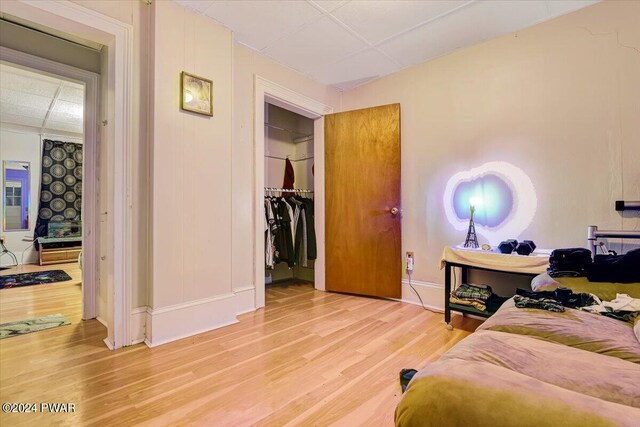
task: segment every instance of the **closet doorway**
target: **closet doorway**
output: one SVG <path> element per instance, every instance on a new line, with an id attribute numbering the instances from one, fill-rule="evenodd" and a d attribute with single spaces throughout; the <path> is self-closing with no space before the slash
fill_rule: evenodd
<path id="1" fill-rule="evenodd" d="M 265 113 L 264 134 L 265 145 L 264 168 L 264 181 L 265 233 L 265 286 L 270 287 L 295 286 L 301 289 L 314 285 L 314 264 L 317 257 L 317 249 L 314 214 L 314 124 L 312 119 L 266 102 L 264 108 Z"/>
<path id="2" fill-rule="evenodd" d="M 313 283 L 315 289 L 324 290 L 324 115 L 334 112 L 332 108 L 256 75 L 254 88 L 255 92 L 254 117 L 255 143 L 254 240 L 254 263 L 255 309 L 265 306 L 265 292 L 268 272 L 266 268 L 265 197 L 265 187 L 269 187 L 268 183 L 273 183 L 274 188 L 281 189 L 284 182 L 284 166 L 286 162 L 286 153 L 280 151 L 276 152 L 276 148 L 287 149 L 294 172 L 294 187 L 314 192 L 298 192 L 300 198 L 313 198 L 313 228 L 316 238 L 316 250 L 315 259 L 311 260 L 307 257 L 307 266 L 294 266 L 290 272 L 286 262 L 282 268 L 292 280 L 296 274 L 303 280 Z M 279 126 L 275 115 L 281 114 L 285 117 L 292 113 L 299 116 L 300 126 L 293 129 L 286 126 Z M 270 143 L 267 151 L 267 132 L 272 136 L 288 133 L 291 140 L 287 145 L 281 145 L 277 142 Z M 274 269 L 271 273 L 271 281 L 288 277 L 277 276 Z M 268 121 L 267 109 L 271 111 L 272 120 Z M 282 157 L 276 160 L 265 156 Z M 279 127 L 293 132 L 275 129 Z M 281 196 L 281 192 L 271 192 Z"/>

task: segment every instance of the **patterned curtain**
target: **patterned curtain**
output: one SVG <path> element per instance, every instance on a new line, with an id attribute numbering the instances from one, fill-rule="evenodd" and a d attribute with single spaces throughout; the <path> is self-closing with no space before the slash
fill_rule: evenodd
<path id="1" fill-rule="evenodd" d="M 49 222 L 72 221 L 77 221 L 81 220 L 82 171 L 83 153 L 81 144 L 50 140 L 44 139 L 43 144 L 42 168 L 40 202 L 34 237 L 47 236 L 47 227 Z"/>

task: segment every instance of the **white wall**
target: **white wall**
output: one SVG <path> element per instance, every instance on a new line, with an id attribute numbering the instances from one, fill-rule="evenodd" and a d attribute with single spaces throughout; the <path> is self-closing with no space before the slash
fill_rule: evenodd
<path id="1" fill-rule="evenodd" d="M 37 216 L 39 200 L 39 192 L 41 169 L 41 141 L 40 134 L 15 131 L 0 127 L 0 168 L 2 168 L 2 162 L 8 160 L 30 162 L 30 192 L 29 231 L 8 231 L 0 230 L 1 234 L 6 237 L 5 246 L 16 255 L 19 263 L 37 263 L 38 256 L 32 244 L 33 238 L 33 233 Z M 0 258 L 0 265 L 12 265 L 12 260 L 6 255 Z M 4 187 L 4 171 L 0 179 L 0 192 Z M 0 224 L 4 223 L 2 219 L 4 210 L 0 208 Z M 4 200 L 0 204 L 4 208 Z"/>
<path id="2" fill-rule="evenodd" d="M 194 14 L 172 2 L 155 2 L 154 47 L 153 152 L 152 199 L 153 219 L 153 293 L 151 303 L 151 332 L 147 326 L 147 340 L 152 345 L 233 322 L 236 314 L 231 284 L 231 187 L 231 123 L 232 109 L 231 62 L 232 37 L 228 30 L 211 24 L 206 18 Z M 183 70 L 213 80 L 213 117 L 181 111 L 179 104 L 180 74 Z"/>
<path id="3" fill-rule="evenodd" d="M 433 305 L 443 306 L 443 272 L 438 268 L 443 246 L 462 243 L 466 231 L 455 231 L 446 218 L 443 206 L 443 191 L 448 179 L 455 173 L 492 161 L 505 161 L 520 167 L 532 180 L 537 196 L 537 209 L 532 222 L 519 236 L 506 235 L 502 238 L 530 238 L 544 248 L 586 246 L 586 227 L 592 223 L 606 229 L 640 229 L 637 212 L 623 215 L 614 211 L 613 204 L 616 199 L 640 200 L 640 45 L 640 2 L 611 2 L 598 4 L 511 35 L 507 35 L 445 56 L 380 79 L 344 94 L 344 110 L 400 102 L 402 112 L 402 164 L 403 250 L 415 251 L 416 263 L 413 279 L 424 284 L 423 291 Z M 404 297 L 413 298 L 406 287 Z"/>

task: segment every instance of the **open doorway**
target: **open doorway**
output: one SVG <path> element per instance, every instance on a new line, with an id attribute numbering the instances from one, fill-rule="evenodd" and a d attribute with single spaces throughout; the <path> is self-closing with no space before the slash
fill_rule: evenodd
<path id="1" fill-rule="evenodd" d="M 295 163 L 299 163 L 294 186 L 299 189 L 313 191 L 313 193 L 298 193 L 304 198 L 303 194 L 313 197 L 313 218 L 316 243 L 316 258 L 309 263 L 308 253 L 306 268 L 301 265 L 295 271 L 295 265 L 289 273 L 287 263 L 284 268 L 287 275 L 294 279 L 296 274 L 312 282 L 315 289 L 324 290 L 324 119 L 324 115 L 334 112 L 332 108 L 289 89 L 283 87 L 259 76 L 255 76 L 254 133 L 255 160 L 254 225 L 254 265 L 255 305 L 256 309 L 265 306 L 268 275 L 266 255 L 267 234 L 265 228 L 265 187 L 269 187 L 268 183 L 273 183 L 281 190 L 284 183 L 283 174 L 287 153 L 291 160 L 305 159 Z M 279 136 L 283 141 L 266 141 L 271 136 L 275 136 L 277 132 L 290 134 Z M 273 159 L 265 155 L 285 159 Z M 274 127 L 279 127 L 288 130 L 279 130 Z M 276 192 L 280 197 L 283 191 Z M 295 175 L 297 166 L 293 166 Z M 284 116 L 276 119 L 277 115 Z"/>
<path id="2" fill-rule="evenodd" d="M 37 2 L 0 2 L 1 17 L 11 17 L 47 33 L 82 39 L 102 46 L 99 65 L 100 81 L 100 113 L 101 117 L 99 130 L 101 167 L 98 171 L 102 185 L 106 186 L 106 193 L 101 197 L 108 209 L 103 210 L 106 233 L 100 240 L 108 239 L 104 254 L 100 254 L 100 270 L 105 269 L 108 283 L 101 283 L 100 292 L 105 298 L 104 322 L 107 326 L 105 344 L 113 350 L 132 343 L 139 330 L 139 323 L 132 324 L 132 276 L 137 257 L 132 256 L 131 230 L 134 229 L 130 198 L 134 176 L 132 166 L 132 145 L 134 123 L 133 104 L 133 26 L 71 2 L 60 2 L 53 0 L 41 0 Z M 97 76 L 77 73 L 77 80 L 87 82 L 87 96 L 97 96 L 98 83 Z M 98 133 L 97 112 L 87 110 L 85 120 L 85 133 Z M 95 309 L 95 298 L 84 298 L 84 313 Z M 95 272 L 97 268 L 89 268 L 88 263 L 96 260 L 84 256 L 83 271 Z M 93 218 L 89 219 L 90 212 L 85 207 L 82 219 L 95 223 L 95 210 Z M 96 233 L 86 234 L 84 241 L 97 238 Z M 86 201 L 88 190 L 86 181 L 83 193 Z M 78 70 L 61 67 L 65 73 Z M 85 154 L 85 163 L 89 165 L 89 155 Z M 93 83 L 94 90 L 89 90 L 89 83 Z M 83 232 L 91 229 L 86 225 Z M 7 41 L 3 35 L 2 44 Z M 132 327 L 137 328 L 132 335 Z M 35 61 L 41 65 L 44 61 Z M 93 124 L 87 124 L 93 118 Z M 44 49 L 43 55 L 49 51 Z"/>
<path id="3" fill-rule="evenodd" d="M 314 120 L 269 103 L 265 103 L 264 139 L 265 143 L 264 171 L 265 255 L 265 284 L 271 292 L 267 292 L 266 304 L 271 297 L 277 298 L 279 288 L 292 288 L 303 291 L 314 286 L 314 265 L 317 258 L 317 243 L 314 216 Z"/>
<path id="4" fill-rule="evenodd" d="M 3 252 L 0 262 L 5 269 L 0 272 L 1 297 L 0 323 L 21 321 L 59 314 L 72 323 L 96 317 L 96 239 L 92 232 L 97 194 L 95 190 L 96 154 L 97 74 L 2 47 L 0 54 L 0 83 L 3 94 L 0 110 L 0 155 L 2 166 L 0 185 L 3 191 L 0 213 L 2 220 Z"/>

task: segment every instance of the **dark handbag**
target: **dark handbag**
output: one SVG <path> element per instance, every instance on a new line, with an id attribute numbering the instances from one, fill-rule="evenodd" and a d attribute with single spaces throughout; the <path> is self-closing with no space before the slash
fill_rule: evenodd
<path id="1" fill-rule="evenodd" d="M 563 249 L 556 249 L 551 252 L 549 260 L 549 267 L 547 271 L 551 277 L 570 276 L 585 276 L 592 262 L 591 253 L 588 249 L 582 248 L 565 248 Z"/>
<path id="2" fill-rule="evenodd" d="M 587 276 L 589 281 L 596 282 L 638 283 L 640 283 L 640 249 L 635 249 L 623 255 L 595 255 L 593 264 L 589 268 Z"/>

